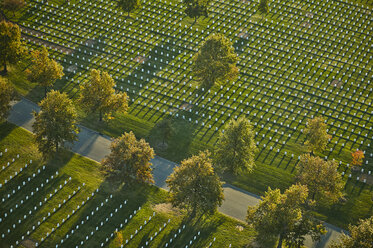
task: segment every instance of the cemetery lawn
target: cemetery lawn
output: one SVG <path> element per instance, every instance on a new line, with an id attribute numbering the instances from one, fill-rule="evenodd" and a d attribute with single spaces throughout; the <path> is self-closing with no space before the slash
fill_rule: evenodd
<path id="1" fill-rule="evenodd" d="M 214 246 L 221 247 L 226 247 L 230 244 L 234 247 L 241 247 L 250 242 L 255 233 L 243 223 L 219 213 L 209 216 L 203 216 L 199 219 L 188 220 L 188 216 L 185 211 L 174 209 L 167 203 L 167 192 L 154 186 L 146 185 L 120 185 L 117 181 L 105 178 L 104 172 L 100 170 L 100 164 L 66 150 L 62 150 L 58 157 L 52 159 L 45 163 L 41 159 L 30 132 L 8 123 L 0 123 L 0 150 L 4 154 L 0 157 L 1 165 L 6 165 L 9 160 L 12 164 L 0 172 L 0 181 L 3 185 L 0 189 L 0 198 L 7 198 L 0 206 L 1 219 L 0 226 L 0 235 L 5 234 L 2 245 L 13 245 L 18 241 L 24 248 L 38 241 L 40 247 L 54 247 L 57 243 L 61 247 L 72 247 L 84 240 L 85 247 L 96 247 L 103 242 L 109 247 L 118 247 L 121 235 L 124 242 L 142 226 L 142 230 L 129 242 L 127 247 L 140 247 L 148 242 L 150 247 L 163 247 L 179 229 L 185 227 L 172 243 L 174 247 L 183 247 L 196 236 L 194 243 L 199 247 L 206 247 L 215 238 Z M 4 185 L 4 181 L 26 164 L 29 166 Z M 143 222 L 153 215 L 155 211 L 155 215 L 145 226 Z M 155 232 L 160 233 L 150 241 Z M 64 199 L 68 199 L 71 194 L 71 199 L 63 203 Z M 111 237 L 118 226 L 118 232 Z M 99 232 L 94 230 L 99 225 Z M 45 217 L 45 221 L 37 225 Z M 166 223 L 166 227 L 158 231 Z M 26 179 L 31 176 L 30 182 Z M 36 230 L 31 231 L 34 225 Z M 89 216 L 88 222 L 85 216 Z M 128 218 L 128 224 L 124 223 Z M 133 219 L 129 218 L 132 213 Z M 22 186 L 24 180 L 26 185 Z M 43 204 L 39 206 L 41 200 Z M 51 233 L 47 238 L 47 233 Z M 24 239 L 21 243 L 22 235 Z"/>
<path id="2" fill-rule="evenodd" d="M 128 114 L 116 116 L 115 120 L 105 123 L 98 122 L 98 116 L 78 109 L 80 122 L 84 125 L 110 136 L 117 137 L 125 131 L 133 131 L 137 137 L 146 138 L 156 150 L 157 154 L 173 161 L 178 162 L 199 150 L 213 149 L 219 133 L 227 122 L 233 118 L 244 116 L 253 123 L 260 152 L 256 160 L 257 167 L 253 174 L 242 174 L 237 177 L 225 175 L 224 180 L 261 196 L 268 187 L 284 189 L 294 182 L 295 167 L 299 156 L 305 152 L 303 130 L 310 119 L 321 115 L 326 121 L 332 138 L 321 157 L 338 161 L 340 165 L 338 170 L 346 181 L 346 204 L 333 206 L 330 210 L 319 209 L 320 218 L 344 228 L 362 218 L 372 214 L 371 201 L 373 178 L 367 171 L 373 171 L 372 141 L 373 137 L 373 106 L 371 33 L 372 27 L 370 16 L 372 12 L 372 4 L 362 0 L 346 1 L 276 1 L 270 4 L 270 12 L 263 20 L 256 12 L 258 3 L 254 1 L 212 1 L 209 17 L 200 19 L 197 24 L 192 25 L 192 19 L 185 17 L 179 1 L 143 1 L 143 7 L 133 12 L 129 19 L 119 12 L 115 1 L 76 1 L 50 0 L 47 5 L 39 0 L 31 0 L 24 10 L 11 19 L 21 25 L 25 43 L 29 49 L 40 49 L 40 45 L 47 45 L 52 57 L 64 66 L 65 77 L 55 83 L 54 88 L 67 93 L 75 102 L 79 95 L 79 84 L 88 79 L 90 69 L 106 70 L 117 82 L 117 90 L 125 91 L 131 98 Z M 233 82 L 214 86 L 209 90 L 200 88 L 191 70 L 192 58 L 206 37 L 213 33 L 221 33 L 232 40 L 235 50 L 239 56 L 239 77 Z M 22 73 L 29 65 L 26 60 L 10 76 L 18 91 L 36 103 L 44 96 L 43 89 L 33 84 L 27 84 Z M 165 150 L 156 149 L 160 142 L 155 125 L 162 119 L 171 116 L 177 131 Z M 351 152 L 357 149 L 367 152 L 363 172 L 351 172 Z M 363 183 L 363 178 L 369 178 L 368 183 Z"/>

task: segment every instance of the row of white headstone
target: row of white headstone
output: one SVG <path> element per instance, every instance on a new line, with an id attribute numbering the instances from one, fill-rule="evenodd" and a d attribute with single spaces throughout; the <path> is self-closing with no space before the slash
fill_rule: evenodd
<path id="1" fill-rule="evenodd" d="M 116 209 L 112 212 L 110 212 L 109 217 L 106 217 L 105 220 L 100 222 L 100 225 L 97 225 L 94 230 L 90 232 L 90 235 L 87 235 L 84 240 L 82 240 L 74 247 L 78 248 L 79 246 L 83 246 L 85 242 L 87 242 L 96 232 L 100 230 L 100 228 L 106 224 L 117 212 L 118 214 L 118 208 L 114 208 Z M 123 206 L 122 203 L 121 205 L 120 203 L 119 210 L 121 210 Z M 141 209 L 140 207 L 138 210 L 134 210 L 134 214 Z M 125 200 L 123 204 L 125 205 L 127 204 L 127 200 Z M 128 220 L 126 218 L 125 222 L 127 223 Z M 132 217 L 132 215 L 130 215 L 130 220 Z M 83 224 L 84 224 L 84 222 L 80 223 Z"/>
<path id="2" fill-rule="evenodd" d="M 154 239 L 160 234 L 162 230 L 164 230 L 168 223 L 170 223 L 170 219 L 168 219 L 168 221 L 163 224 L 159 229 L 159 230 L 154 233 L 145 243 L 145 246 L 141 246 L 141 248 L 143 248 L 147 247 L 150 243 Z"/>
<path id="3" fill-rule="evenodd" d="M 95 209 L 91 211 L 91 214 L 86 216 L 83 220 L 86 219 L 86 220 L 83 224 L 83 225 L 96 214 L 99 210 L 100 209 L 110 200 L 108 199 L 112 199 L 112 194 L 110 194 L 110 196 L 101 202 Z M 79 229 L 82 225 L 77 224 L 74 228 L 71 229 L 70 234 L 68 233 L 61 239 L 60 243 L 62 244 L 73 235 L 75 231 Z M 56 244 L 56 248 L 60 245 Z M 98 188 L 96 191 L 97 194 L 98 190 Z M 125 203 L 126 205 L 126 202 Z"/>
<path id="4" fill-rule="evenodd" d="M 58 223 L 57 223 L 55 228 L 52 228 L 50 234 L 48 231 L 45 237 L 41 238 L 39 245 L 43 242 L 54 232 L 59 228 L 75 214 L 81 208 L 90 200 L 94 197 L 97 192 L 98 194 L 98 189 L 95 190 L 97 191 L 92 192 L 90 196 L 87 196 L 86 200 L 85 201 L 83 200 L 80 205 L 77 206 L 76 209 L 72 210 L 72 213 L 67 215 L 66 219 L 62 219 L 62 221 Z M 90 220 L 89 219 L 88 215 L 86 221 Z M 82 224 L 84 224 L 83 222 L 82 220 Z M 57 248 L 57 245 L 56 246 Z"/>
<path id="5" fill-rule="evenodd" d="M 182 227 L 178 229 L 178 230 L 174 235 L 174 236 L 170 238 L 170 239 L 165 245 L 166 248 L 170 245 L 171 245 L 171 244 L 180 234 L 185 228 L 187 226 L 183 225 Z"/>
<path id="6" fill-rule="evenodd" d="M 13 208 L 15 209 L 14 210 L 22 206 L 27 200 L 32 199 L 33 199 L 34 195 L 51 181 L 58 175 L 58 171 L 56 171 L 56 172 L 53 176 L 52 174 L 49 180 L 48 177 L 45 181 L 45 183 L 41 183 L 40 186 L 31 191 L 30 194 L 25 196 L 25 198 L 20 200 L 20 202 L 13 207 L 11 209 L 10 207 L 9 213 L 5 212 L 3 218 L 0 218 L 0 223 L 13 213 Z M 56 194 L 58 190 L 63 189 L 61 188 L 67 184 L 67 181 L 65 181 L 65 183 L 60 185 L 60 187 L 54 190 L 56 191 L 52 193 L 49 196 L 44 199 L 44 204 L 48 200 L 55 194 Z M 41 206 L 42 205 L 42 201 L 38 204 Z M 34 210 L 36 210 L 37 206 L 34 206 Z M 68 180 L 70 181 L 71 180 L 71 176 Z M 25 216 L 24 219 L 26 219 Z M 30 213 L 31 215 L 31 210 Z M 35 194 L 34 192 L 35 190 Z"/>
<path id="7" fill-rule="evenodd" d="M 2 166 L 1 170 L 0 171 L 1 172 L 7 168 L 17 160 L 15 159 L 19 159 L 20 155 L 19 157 L 19 154 L 17 154 L 16 158 L 12 158 L 12 160 L 10 162 L 8 161 L 6 166 Z M 0 155 L 1 158 L 2 154 L 2 152 Z"/>
<path id="8" fill-rule="evenodd" d="M 73 193 L 66 198 L 60 203 L 59 203 L 57 208 L 53 208 L 53 210 L 48 212 L 45 216 L 34 225 L 32 226 L 31 230 L 28 230 L 21 238 L 21 240 L 17 240 L 15 244 L 15 246 L 18 246 L 25 238 L 31 234 L 42 224 L 55 213 L 60 209 L 71 199 L 78 193 L 79 193 L 82 187 L 86 186 L 85 185 L 85 183 L 83 183 L 82 186 L 78 186 L 73 192 Z M 78 203 L 77 210 L 73 209 L 72 212 L 72 216 L 78 209 L 86 203 L 83 200 L 80 206 Z M 39 245 L 38 241 L 35 245 L 36 247 Z M 67 218 L 68 220 L 70 217 L 70 215 L 68 215 Z M 52 233 L 55 229 L 56 228 L 52 228 Z M 44 238 L 42 238 L 41 241 L 42 243 L 44 240 Z M 68 182 L 66 181 L 65 181 L 66 183 Z"/>

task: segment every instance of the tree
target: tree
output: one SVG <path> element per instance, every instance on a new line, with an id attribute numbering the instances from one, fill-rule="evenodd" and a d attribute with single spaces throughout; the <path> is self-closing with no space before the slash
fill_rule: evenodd
<path id="1" fill-rule="evenodd" d="M 336 161 L 325 161 L 319 157 L 310 156 L 309 153 L 301 156 L 298 166 L 297 177 L 298 182 L 308 187 L 311 200 L 321 201 L 333 203 L 335 202 L 343 196 L 342 190 L 343 188 L 343 182 L 342 178 L 340 174 L 337 170 L 338 169 L 338 165 Z"/>
<path id="2" fill-rule="evenodd" d="M 0 122 L 6 120 L 7 117 L 9 113 L 10 107 L 11 109 L 10 103 L 13 98 L 13 93 L 14 95 L 13 89 L 9 83 L 3 78 L 0 78 Z"/>
<path id="3" fill-rule="evenodd" d="M 104 115 L 106 120 L 113 119 L 112 113 L 117 111 L 123 113 L 127 112 L 128 106 L 128 98 L 126 93 L 115 93 L 114 87 L 115 83 L 111 76 L 106 72 L 101 73 L 100 71 L 93 69 L 91 72 L 91 76 L 89 82 L 85 82 L 80 85 L 80 96 L 79 101 L 82 105 L 84 107 L 88 109 L 92 112 L 99 111 L 99 120 L 102 121 Z"/>
<path id="4" fill-rule="evenodd" d="M 247 119 L 243 118 L 239 118 L 238 120 L 231 120 L 226 127 L 224 131 L 220 133 L 215 152 L 215 163 L 217 167 L 223 171 L 227 170 L 232 172 L 236 174 L 240 171 L 247 171 L 251 172 L 255 165 L 254 161 L 257 150 L 254 139 L 255 135 L 251 123 Z"/>
<path id="5" fill-rule="evenodd" d="M 343 234 L 340 238 L 340 243 L 335 243 L 335 242 L 329 247 L 332 248 L 364 248 L 373 247 L 373 215 L 369 218 L 364 220 L 362 218 L 359 222 L 358 225 L 350 225 L 349 228 L 349 235 Z"/>
<path id="6" fill-rule="evenodd" d="M 111 144 L 111 153 L 107 156 L 105 158 L 102 163 L 105 167 L 109 168 L 112 172 L 112 173 L 120 176 L 124 178 L 124 180 L 129 181 L 133 179 L 142 182 L 154 182 L 153 179 L 152 170 L 150 160 L 155 157 L 154 151 L 147 142 L 143 139 L 137 140 L 135 136 L 132 132 L 128 132 L 130 133 L 125 133 L 120 137 L 114 140 Z"/>
<path id="7" fill-rule="evenodd" d="M 258 7 L 258 11 L 262 14 L 267 14 L 269 11 L 268 0 L 260 0 L 259 6 Z M 263 17 L 262 18 L 263 20 Z"/>
<path id="8" fill-rule="evenodd" d="M 4 66 L 3 73 L 6 74 L 7 72 L 7 65 L 18 62 L 24 53 L 24 49 L 22 45 L 21 38 L 21 33 L 18 25 L 13 24 L 9 22 L 2 21 L 0 24 L 0 62 Z"/>
<path id="9" fill-rule="evenodd" d="M 15 15 L 15 11 L 19 10 L 20 9 L 24 6 L 25 6 L 25 1 L 23 0 L 3 0 L 3 2 L 2 4 L 4 9 L 5 9 L 9 11 L 13 12 L 13 18 Z"/>
<path id="10" fill-rule="evenodd" d="M 167 139 L 168 141 L 172 136 L 174 133 L 174 128 L 170 119 L 168 118 L 164 118 L 163 120 L 158 123 L 157 122 L 156 128 L 160 133 L 161 138 L 162 136 L 162 142 L 164 146 Z"/>
<path id="11" fill-rule="evenodd" d="M 183 0 L 183 2 L 185 6 L 185 14 L 187 14 L 190 18 L 194 18 L 194 22 L 195 24 L 197 20 L 200 16 L 204 16 L 207 17 L 208 15 L 208 5 L 210 4 L 210 0 Z"/>
<path id="12" fill-rule="evenodd" d="M 128 13 L 128 18 L 129 16 L 131 11 L 132 11 L 140 7 L 141 7 L 141 1 L 139 0 L 119 0 L 118 2 L 118 6 Z"/>
<path id="13" fill-rule="evenodd" d="M 79 130 L 77 126 L 77 114 L 72 102 L 65 93 L 61 93 L 53 90 L 39 103 L 40 109 L 39 113 L 34 112 L 35 120 L 33 126 L 33 130 L 39 150 L 43 153 L 44 157 L 51 155 L 54 150 L 58 153 L 59 146 L 66 142 L 72 142 L 77 140 L 77 134 Z"/>
<path id="14" fill-rule="evenodd" d="M 325 124 L 324 119 L 321 117 L 316 117 L 310 121 L 304 131 L 306 135 L 306 141 L 305 143 L 311 151 L 313 153 L 317 151 L 321 151 L 325 149 L 328 142 L 331 137 L 327 132 L 327 124 Z"/>
<path id="15" fill-rule="evenodd" d="M 324 227 L 318 223 L 304 207 L 308 196 L 308 191 L 307 186 L 298 184 L 293 185 L 282 194 L 279 189 L 273 190 L 269 187 L 262 200 L 256 207 L 249 206 L 247 213 L 247 222 L 253 226 L 258 233 L 258 239 L 266 239 L 270 237 L 274 238 L 278 237 L 278 248 L 282 248 L 283 240 L 290 247 L 300 247 L 304 244 L 304 235 L 311 235 L 313 240 L 319 240 L 321 235 L 325 232 Z"/>
<path id="16" fill-rule="evenodd" d="M 233 46 L 231 41 L 222 35 L 218 34 L 213 34 L 206 39 L 203 43 L 201 48 L 193 58 L 194 63 L 193 68 L 194 73 L 201 81 L 201 85 L 204 87 L 210 87 L 214 85 L 216 81 L 222 82 L 226 80 L 233 80 L 238 74 L 238 69 L 236 66 L 239 57 L 235 54 Z"/>
<path id="17" fill-rule="evenodd" d="M 224 197 L 222 189 L 222 184 L 218 176 L 214 171 L 210 157 L 210 153 L 206 151 L 182 161 L 180 166 L 176 167 L 173 172 L 166 181 L 171 195 L 170 198 L 172 205 L 178 207 L 184 207 L 192 210 L 191 214 L 192 218 L 197 212 L 214 212 L 217 208 L 217 206 L 221 206 Z"/>
<path id="18" fill-rule="evenodd" d="M 54 60 L 49 58 L 49 53 L 46 47 L 44 45 L 40 51 L 36 50 L 31 53 L 32 63 L 30 69 L 27 69 L 26 72 L 28 78 L 31 82 L 35 82 L 44 87 L 45 91 L 45 96 L 47 92 L 47 88 L 52 86 L 57 79 L 61 79 L 64 75 L 63 71 L 63 67 L 59 63 Z"/>
<path id="19" fill-rule="evenodd" d="M 350 163 L 354 166 L 361 166 L 363 162 L 365 155 L 364 157 L 364 152 L 360 150 L 356 150 L 356 151 L 351 153 L 352 157 L 352 162 Z"/>

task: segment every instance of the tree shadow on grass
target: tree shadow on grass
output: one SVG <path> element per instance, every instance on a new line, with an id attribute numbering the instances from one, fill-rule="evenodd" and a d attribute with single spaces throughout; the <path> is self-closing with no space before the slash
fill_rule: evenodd
<path id="1" fill-rule="evenodd" d="M 217 218 L 212 219 L 212 216 L 206 215 L 198 215 L 194 218 L 190 218 L 187 214 L 180 223 L 179 225 L 169 231 L 168 235 L 164 235 L 160 243 L 159 243 L 161 247 L 165 247 L 166 243 L 168 243 L 168 247 L 184 247 L 189 244 L 190 240 L 193 244 L 198 243 L 198 247 L 206 247 L 208 244 L 208 240 L 212 233 L 216 232 L 219 226 L 223 224 L 223 219 Z M 172 243 L 170 241 L 172 237 Z M 177 235 L 175 239 L 175 234 Z"/>
<path id="2" fill-rule="evenodd" d="M 182 160 L 191 155 L 190 146 L 192 141 L 194 137 L 195 126 L 184 120 L 176 118 L 171 118 L 171 124 L 174 130 L 173 135 L 166 142 L 167 146 L 160 146 L 163 142 L 163 138 L 161 135 L 161 131 L 156 125 L 150 132 L 148 139 L 151 145 L 155 150 L 157 155 L 164 157 L 178 163 Z"/>

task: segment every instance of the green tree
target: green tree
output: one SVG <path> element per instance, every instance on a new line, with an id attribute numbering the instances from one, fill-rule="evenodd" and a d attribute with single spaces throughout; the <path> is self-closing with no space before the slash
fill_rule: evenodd
<path id="1" fill-rule="evenodd" d="M 210 4 L 210 0 L 183 0 L 183 4 L 185 5 L 185 14 L 187 14 L 190 18 L 194 18 L 194 22 L 195 24 L 197 20 L 200 16 L 204 16 L 207 17 L 208 15 L 208 5 Z"/>
<path id="2" fill-rule="evenodd" d="M 54 60 L 49 58 L 49 53 L 46 47 L 44 45 L 40 51 L 36 50 L 31 53 L 32 61 L 31 67 L 26 70 L 27 77 L 31 82 L 35 82 L 44 87 L 45 91 L 45 96 L 47 93 L 47 89 L 52 86 L 57 79 L 61 79 L 64 75 L 63 71 L 63 67 L 59 63 Z"/>
<path id="3" fill-rule="evenodd" d="M 258 11 L 263 15 L 263 14 L 267 14 L 269 11 L 268 0 L 260 0 L 259 6 L 258 7 Z M 262 17 L 263 20 L 263 16 Z"/>
<path id="4" fill-rule="evenodd" d="M 18 25 L 3 21 L 0 24 L 0 62 L 4 66 L 3 73 L 6 74 L 7 72 L 7 65 L 17 63 L 24 53 L 24 49 L 21 40 L 21 33 Z"/>
<path id="5" fill-rule="evenodd" d="M 319 157 L 311 156 L 308 154 L 306 154 L 301 156 L 299 163 L 297 166 L 297 178 L 298 182 L 308 187 L 311 200 L 316 200 L 316 202 L 333 203 L 337 201 L 343 196 L 342 190 L 344 185 L 343 182 L 342 177 L 338 171 L 338 165 L 336 161 L 325 161 Z"/>
<path id="6" fill-rule="evenodd" d="M 192 211 L 190 217 L 194 217 L 197 212 L 214 212 L 217 208 L 217 206 L 221 206 L 224 197 L 221 183 L 219 178 L 213 168 L 211 159 L 209 158 L 210 154 L 208 151 L 205 151 L 182 161 L 180 166 L 176 167 L 173 172 L 166 181 L 170 192 L 170 199 L 173 206 L 187 208 Z"/>
<path id="7" fill-rule="evenodd" d="M 369 218 L 364 220 L 362 218 L 359 222 L 358 225 L 350 225 L 349 228 L 349 235 L 344 234 L 340 237 L 340 241 L 339 243 L 333 242 L 330 248 L 364 248 L 373 247 L 373 215 Z"/>
<path id="8" fill-rule="evenodd" d="M 240 171 L 247 171 L 251 172 L 255 165 L 255 154 L 258 150 L 255 144 L 255 139 L 254 141 L 255 134 L 252 126 L 249 120 L 242 117 L 237 120 L 231 120 L 226 127 L 224 131 L 220 133 L 219 139 L 217 143 L 215 153 L 214 160 L 216 165 L 219 169 L 223 171 L 227 170 L 232 172 L 236 174 Z"/>
<path id="9" fill-rule="evenodd" d="M 35 120 L 33 126 L 33 130 L 39 150 L 46 157 L 50 156 L 54 150 L 58 153 L 59 146 L 64 144 L 64 142 L 72 142 L 77 140 L 77 134 L 79 130 L 77 126 L 77 114 L 72 102 L 65 93 L 61 93 L 58 91 L 51 90 L 47 95 L 39 104 L 40 108 L 40 112 L 38 113 L 34 112 Z"/>
<path id="10" fill-rule="evenodd" d="M 327 132 L 327 125 L 322 117 L 316 117 L 310 121 L 304 131 L 304 132 L 306 136 L 306 140 L 305 144 L 313 154 L 315 152 L 318 151 L 323 151 L 326 147 L 328 142 L 331 137 Z"/>
<path id="11" fill-rule="evenodd" d="M 111 153 L 103 160 L 102 164 L 110 170 L 112 174 L 121 176 L 125 181 L 129 181 L 133 179 L 142 182 L 154 182 L 153 180 L 152 169 L 150 161 L 155 156 L 154 151 L 147 142 L 143 139 L 137 140 L 134 134 L 131 132 L 129 133 L 125 133 L 120 137 L 114 140 L 111 144 Z"/>
<path id="12" fill-rule="evenodd" d="M 2 4 L 4 9 L 12 12 L 13 14 L 13 18 L 15 15 L 15 11 L 19 10 L 20 9 L 25 6 L 25 1 L 23 0 L 3 0 Z"/>
<path id="13" fill-rule="evenodd" d="M 262 198 L 262 201 L 255 207 L 249 206 L 247 213 L 247 222 L 253 226 L 258 233 L 258 240 L 263 240 L 269 238 L 274 238 L 278 237 L 278 248 L 282 247 L 283 242 L 290 247 L 300 247 L 304 244 L 304 235 L 311 235 L 313 240 L 319 240 L 322 233 L 325 233 L 325 229 L 320 223 L 316 222 L 304 206 L 308 197 L 308 191 L 307 186 L 296 184 L 298 185 L 293 185 L 282 194 L 279 189 L 272 190 L 270 187 Z"/>
<path id="14" fill-rule="evenodd" d="M 128 98 L 126 93 L 116 93 L 114 89 L 115 83 L 111 76 L 106 72 L 100 73 L 100 71 L 93 69 L 91 72 L 91 76 L 89 81 L 85 82 L 80 85 L 80 94 L 79 101 L 84 108 L 88 109 L 92 112 L 99 111 L 99 119 L 101 122 L 104 116 L 107 120 L 115 118 L 112 116 L 113 112 L 118 112 L 125 113 L 128 109 Z"/>
<path id="15" fill-rule="evenodd" d="M 13 98 L 14 94 L 13 89 L 6 79 L 0 77 L 0 122 L 4 121 L 7 117 L 11 108 L 10 103 Z"/>
<path id="16" fill-rule="evenodd" d="M 238 69 L 236 66 L 237 60 L 238 62 L 238 57 L 234 51 L 231 41 L 222 35 L 218 34 L 213 34 L 206 39 L 203 43 L 200 49 L 193 58 L 194 63 L 193 66 L 193 71 L 197 78 L 201 79 L 201 85 L 206 88 L 213 86 L 217 82 L 223 82 L 226 80 L 233 80 L 238 74 Z"/>
<path id="17" fill-rule="evenodd" d="M 140 7 L 141 7 L 141 1 L 139 0 L 119 0 L 118 2 L 118 6 L 123 9 L 123 11 L 127 12 L 129 17 L 131 11 L 132 11 Z"/>
<path id="18" fill-rule="evenodd" d="M 160 136 L 161 136 L 163 145 L 165 145 L 166 141 L 170 139 L 174 133 L 174 128 L 170 119 L 168 118 L 164 118 L 163 120 L 158 123 L 157 122 L 156 129 L 159 130 Z"/>

